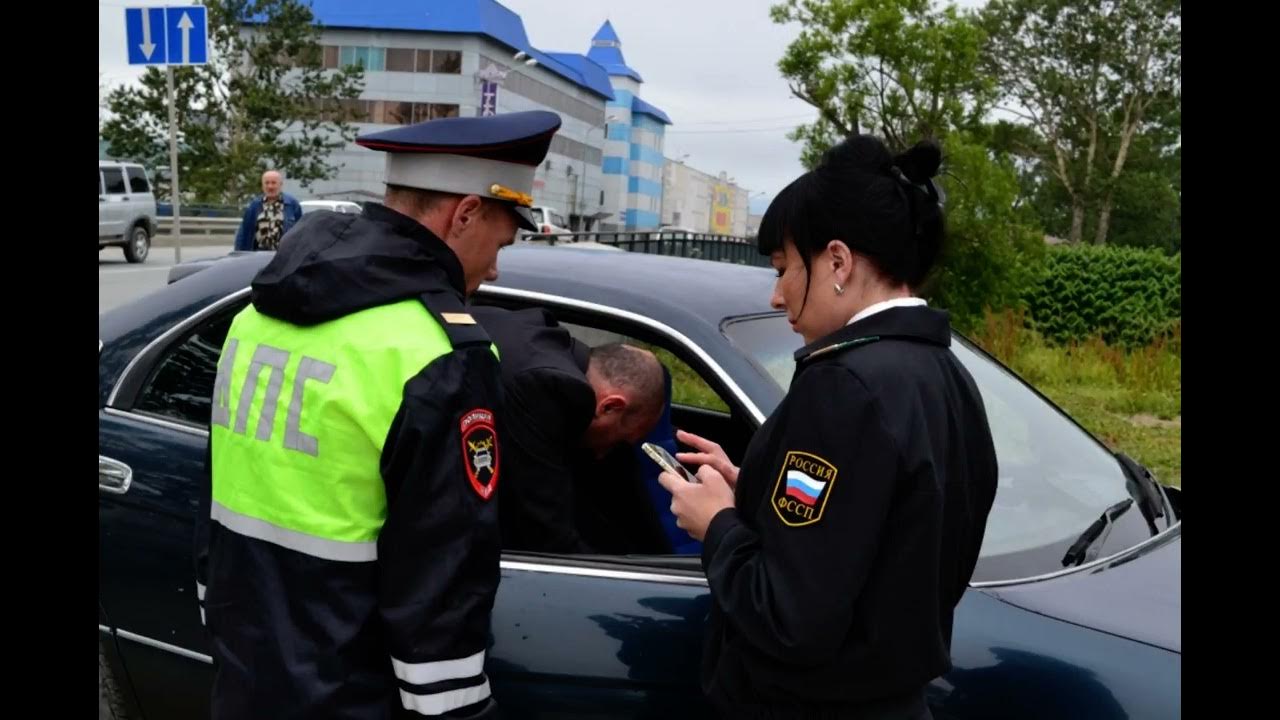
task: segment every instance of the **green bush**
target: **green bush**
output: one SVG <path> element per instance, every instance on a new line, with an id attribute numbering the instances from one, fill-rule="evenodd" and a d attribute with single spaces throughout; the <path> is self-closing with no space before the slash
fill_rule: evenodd
<path id="1" fill-rule="evenodd" d="M 1030 325 L 1045 337 L 1060 343 L 1100 337 L 1108 344 L 1128 348 L 1145 346 L 1158 338 L 1167 337 L 1179 327 L 1181 312 L 1181 255 L 1168 256 L 1159 251 L 1107 246 L 1072 246 L 1051 249 L 1025 289 L 1023 297 L 1028 311 Z"/>

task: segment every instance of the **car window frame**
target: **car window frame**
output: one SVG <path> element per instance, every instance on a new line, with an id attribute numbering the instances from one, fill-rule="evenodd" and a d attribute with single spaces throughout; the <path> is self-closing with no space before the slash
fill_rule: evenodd
<path id="1" fill-rule="evenodd" d="M 643 340 L 663 339 L 663 345 L 694 369 L 725 401 L 732 411 L 742 411 L 758 427 L 763 421 L 763 415 L 742 388 L 708 353 L 682 333 L 666 324 L 622 309 L 567 297 L 485 284 L 479 292 L 480 297 L 513 300 L 555 310 L 569 310 L 615 321 L 632 336 Z M 135 409 L 135 405 L 159 366 L 192 332 L 230 312 L 239 312 L 248 302 L 250 288 L 246 287 L 222 297 L 179 322 L 154 339 L 133 357 L 117 379 L 103 409 L 106 413 L 192 435 L 208 438 L 208 427 Z M 502 569 L 674 584 L 705 586 L 707 582 L 698 557 L 693 555 L 576 555 L 502 550 Z M 718 383 L 725 383 L 737 397 L 730 397 Z"/>
<path id="2" fill-rule="evenodd" d="M 122 196 L 129 195 L 129 187 L 126 174 L 124 168 L 120 166 L 112 166 L 108 167 L 100 168 L 100 172 L 103 182 L 104 195 L 109 197 L 112 196 Z M 124 190 L 120 192 L 113 192 L 106 178 L 106 174 L 113 171 L 119 174 Z"/>
<path id="3" fill-rule="evenodd" d="M 700 374 L 732 409 L 737 402 L 759 428 L 766 418 L 738 383 L 703 349 L 678 330 L 660 321 L 619 308 L 542 292 L 484 284 L 479 291 L 480 297 L 532 302 L 542 307 L 594 313 L 650 330 L 656 335 L 687 350 L 690 357 L 667 346 Z M 501 568 L 505 569 L 669 583 L 707 585 L 698 557 L 677 555 L 570 555 L 502 550 Z M 208 437 L 208 428 L 133 410 L 133 404 L 161 358 L 165 357 L 169 348 L 183 339 L 199 324 L 242 300 L 247 304 L 250 288 L 244 287 L 213 302 L 173 326 L 152 341 L 131 359 L 119 376 L 108 397 L 104 412 L 203 437 Z M 1162 542 L 1169 533 L 1182 531 L 1180 517 L 1177 522 L 1148 539 L 1111 555 L 1100 557 L 1078 566 L 1033 576 L 974 582 L 968 583 L 971 588 L 1003 587 L 1029 584 L 1080 572 L 1086 572 L 1144 551 L 1151 543 Z M 731 389 L 732 398 L 706 376 L 706 370 L 711 370 Z M 119 398 L 132 383 L 132 391 L 123 408 Z M 975 351 L 995 362 L 1000 363 L 979 348 Z M 1054 405 L 1065 417 L 1071 417 Z"/>
<path id="4" fill-rule="evenodd" d="M 153 194 L 153 189 L 152 184 L 148 174 L 143 166 L 137 165 L 127 165 L 123 167 L 126 186 L 130 194 L 140 195 Z M 130 174 L 135 170 L 147 188 L 141 190 L 134 189 L 133 184 L 134 178 Z"/>

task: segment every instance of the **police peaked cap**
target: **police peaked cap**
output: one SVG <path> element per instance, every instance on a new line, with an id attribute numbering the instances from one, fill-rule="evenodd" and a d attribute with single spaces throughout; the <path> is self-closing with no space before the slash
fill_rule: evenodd
<path id="1" fill-rule="evenodd" d="M 528 111 L 483 117 L 460 117 L 439 119 L 357 137 L 357 145 L 387 153 L 386 183 L 440 192 L 484 197 L 508 203 L 523 228 L 533 231 L 538 229 L 529 210 L 533 203 L 532 192 L 535 171 L 547 154 L 552 138 L 561 125 L 561 119 L 556 113 L 545 111 Z"/>

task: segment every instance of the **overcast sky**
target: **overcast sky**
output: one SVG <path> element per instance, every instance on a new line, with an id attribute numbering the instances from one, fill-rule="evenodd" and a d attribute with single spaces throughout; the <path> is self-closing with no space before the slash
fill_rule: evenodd
<path id="1" fill-rule="evenodd" d="M 762 210 L 764 202 L 803 171 L 798 161 L 799 146 L 785 137 L 790 129 L 817 116 L 810 106 L 792 97 L 776 66 L 787 45 L 800 31 L 797 25 L 779 26 L 768 18 L 774 0 L 503 0 L 504 5 L 521 15 L 532 45 L 542 50 L 586 53 L 596 29 L 608 18 L 620 37 L 626 62 L 644 78 L 641 96 L 666 111 L 675 124 L 666 133 L 665 154 L 672 159 L 688 153 L 687 163 L 712 175 L 724 171 L 753 193 L 765 193 L 752 199 L 753 209 Z M 164 0 L 99 0 L 100 72 L 107 83 L 128 82 L 141 74 L 126 64 L 124 53 L 124 6 L 165 5 Z"/>

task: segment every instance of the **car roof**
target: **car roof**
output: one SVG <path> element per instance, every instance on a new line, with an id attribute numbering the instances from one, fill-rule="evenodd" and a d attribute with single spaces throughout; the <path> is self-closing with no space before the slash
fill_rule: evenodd
<path id="1" fill-rule="evenodd" d="M 604 306 L 651 319 L 682 334 L 697 347 L 717 357 L 728 373 L 752 386 L 743 388 L 767 411 L 777 399 L 775 388 L 743 376 L 760 374 L 742 364 L 750 362 L 741 353 L 727 351 L 729 343 L 719 328 L 725 318 L 773 312 L 768 303 L 775 277 L 769 269 L 722 262 L 628 252 L 606 252 L 596 249 L 518 244 L 502 251 L 499 257 L 499 279 L 481 287 L 480 298 L 500 297 L 513 291 L 562 297 L 581 308 L 584 303 Z M 107 311 L 99 316 L 99 338 L 106 343 L 99 372 L 112 372 L 113 356 L 130 357 L 178 321 L 246 287 L 275 254 L 271 252 L 254 252 L 193 264 L 207 267 L 122 306 Z"/>
<path id="2" fill-rule="evenodd" d="M 662 314 L 716 319 L 771 311 L 769 300 L 775 277 L 770 269 L 722 262 L 640 253 L 607 253 L 564 245 L 550 246 L 529 243 L 513 246 L 503 251 L 498 260 L 499 278 L 490 285 L 569 296 L 577 299 L 630 310 L 645 315 Z"/>

